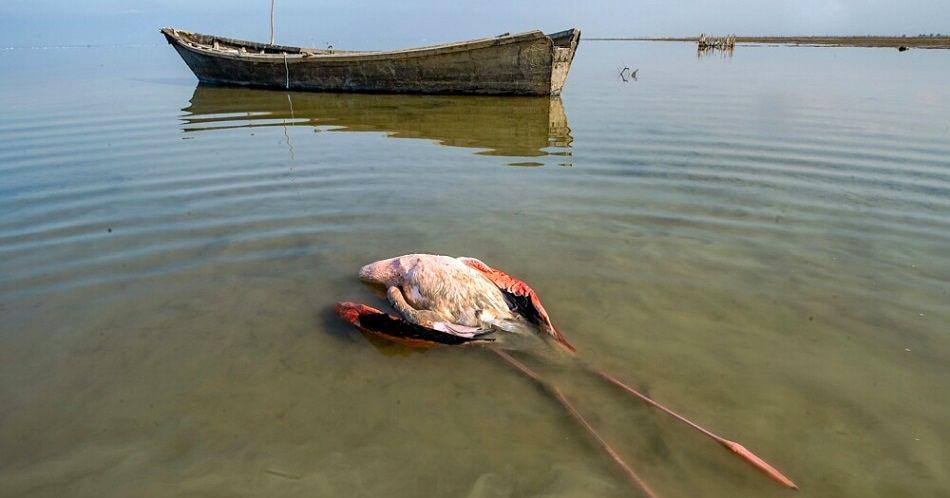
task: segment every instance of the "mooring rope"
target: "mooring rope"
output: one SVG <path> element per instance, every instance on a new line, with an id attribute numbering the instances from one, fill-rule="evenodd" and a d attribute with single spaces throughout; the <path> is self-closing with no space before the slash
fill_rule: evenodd
<path id="1" fill-rule="evenodd" d="M 285 68 L 285 88 L 289 90 L 289 69 L 287 61 L 287 56 L 286 52 L 283 53 L 283 57 Z"/>
<path id="2" fill-rule="evenodd" d="M 290 154 L 291 161 L 295 160 L 295 152 L 288 132 L 287 123 L 284 119 L 283 126 L 283 130 Z M 295 121 L 294 110 L 291 97 L 289 93 L 285 94 L 286 95 L 289 105 L 291 121 L 292 125 Z M 290 169 L 293 173 L 293 166 L 291 165 Z M 291 177 L 291 182 L 294 183 L 293 177 Z"/>

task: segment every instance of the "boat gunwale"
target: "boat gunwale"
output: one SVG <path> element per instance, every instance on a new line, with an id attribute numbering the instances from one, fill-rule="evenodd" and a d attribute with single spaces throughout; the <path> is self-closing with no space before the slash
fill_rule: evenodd
<path id="1" fill-rule="evenodd" d="M 243 61 L 270 62 L 306 62 L 329 61 L 340 62 L 382 60 L 388 59 L 426 57 L 537 40 L 545 40 L 552 49 L 555 45 L 552 37 L 539 30 L 534 30 L 511 35 L 507 35 L 434 45 L 389 51 L 341 51 L 337 53 L 319 53 L 326 50 L 261 43 L 193 32 L 172 28 L 163 28 L 159 31 L 168 38 L 169 43 L 206 56 Z M 203 36 L 239 46 L 258 47 L 274 50 L 297 50 L 296 54 L 287 52 L 258 54 L 252 53 L 236 53 L 226 52 L 209 45 L 196 43 L 188 40 L 181 34 Z M 576 27 L 553 34 L 559 35 L 576 30 Z"/>

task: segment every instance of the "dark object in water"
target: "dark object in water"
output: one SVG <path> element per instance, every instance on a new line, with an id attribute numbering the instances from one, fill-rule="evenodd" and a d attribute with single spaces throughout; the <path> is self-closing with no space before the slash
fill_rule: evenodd
<path id="1" fill-rule="evenodd" d="M 164 27 L 162 33 L 202 83 L 223 85 L 318 91 L 336 91 L 390 93 L 447 93 L 468 94 L 559 95 L 566 80 L 580 37 L 579 29 L 571 29 L 548 35 L 536 30 L 519 34 L 395 51 L 357 51 L 327 50 L 258 43 L 195 33 Z"/>
<path id="2" fill-rule="evenodd" d="M 625 67 L 620 70 L 619 76 L 622 81 L 626 83 L 631 80 L 636 81 L 638 80 L 638 69 L 634 69 L 631 71 L 629 67 Z M 628 76 L 629 74 L 629 80 Z"/>
<path id="3" fill-rule="evenodd" d="M 903 52 L 908 50 L 910 49 L 906 46 L 899 46 L 898 49 L 899 52 Z"/>

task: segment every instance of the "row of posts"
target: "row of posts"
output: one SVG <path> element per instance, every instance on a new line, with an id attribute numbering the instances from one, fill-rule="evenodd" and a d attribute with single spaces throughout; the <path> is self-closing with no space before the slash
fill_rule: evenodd
<path id="1" fill-rule="evenodd" d="M 726 36 L 708 36 L 705 34 L 700 34 L 697 40 L 699 49 L 715 48 L 720 49 L 732 49 L 735 45 L 736 37 L 734 34 Z"/>

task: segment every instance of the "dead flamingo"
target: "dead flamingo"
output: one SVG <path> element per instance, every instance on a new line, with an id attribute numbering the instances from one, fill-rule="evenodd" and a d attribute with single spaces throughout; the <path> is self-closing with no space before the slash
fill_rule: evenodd
<path id="1" fill-rule="evenodd" d="M 412 254 L 371 263 L 360 270 L 360 278 L 364 281 L 386 287 L 389 300 L 405 321 L 364 305 L 340 302 L 337 306 L 338 313 L 361 330 L 412 345 L 457 344 L 492 341 L 484 335 L 497 330 L 512 332 L 523 331 L 525 323 L 533 325 L 564 349 L 572 353 L 576 350 L 554 327 L 537 294 L 524 282 L 473 258 L 457 258 L 424 254 Z M 717 442 L 773 479 L 787 487 L 797 489 L 793 482 L 772 466 L 739 444 L 721 437 L 692 422 L 605 372 L 584 364 L 587 368 L 609 383 L 661 410 Z M 493 349 L 507 362 L 545 387 L 603 447 L 611 457 L 648 496 L 654 495 L 571 405 L 555 386 L 548 385 L 529 369 L 506 353 Z"/>
<path id="2" fill-rule="evenodd" d="M 492 269 L 478 260 L 426 254 L 412 254 L 375 262 L 362 267 L 358 275 L 362 281 L 384 287 L 389 301 L 399 314 L 409 322 L 459 337 L 472 338 L 498 330 L 513 332 L 530 332 L 535 325 L 569 352 L 575 350 L 553 326 L 536 295 L 525 284 L 500 272 L 492 273 Z"/>

